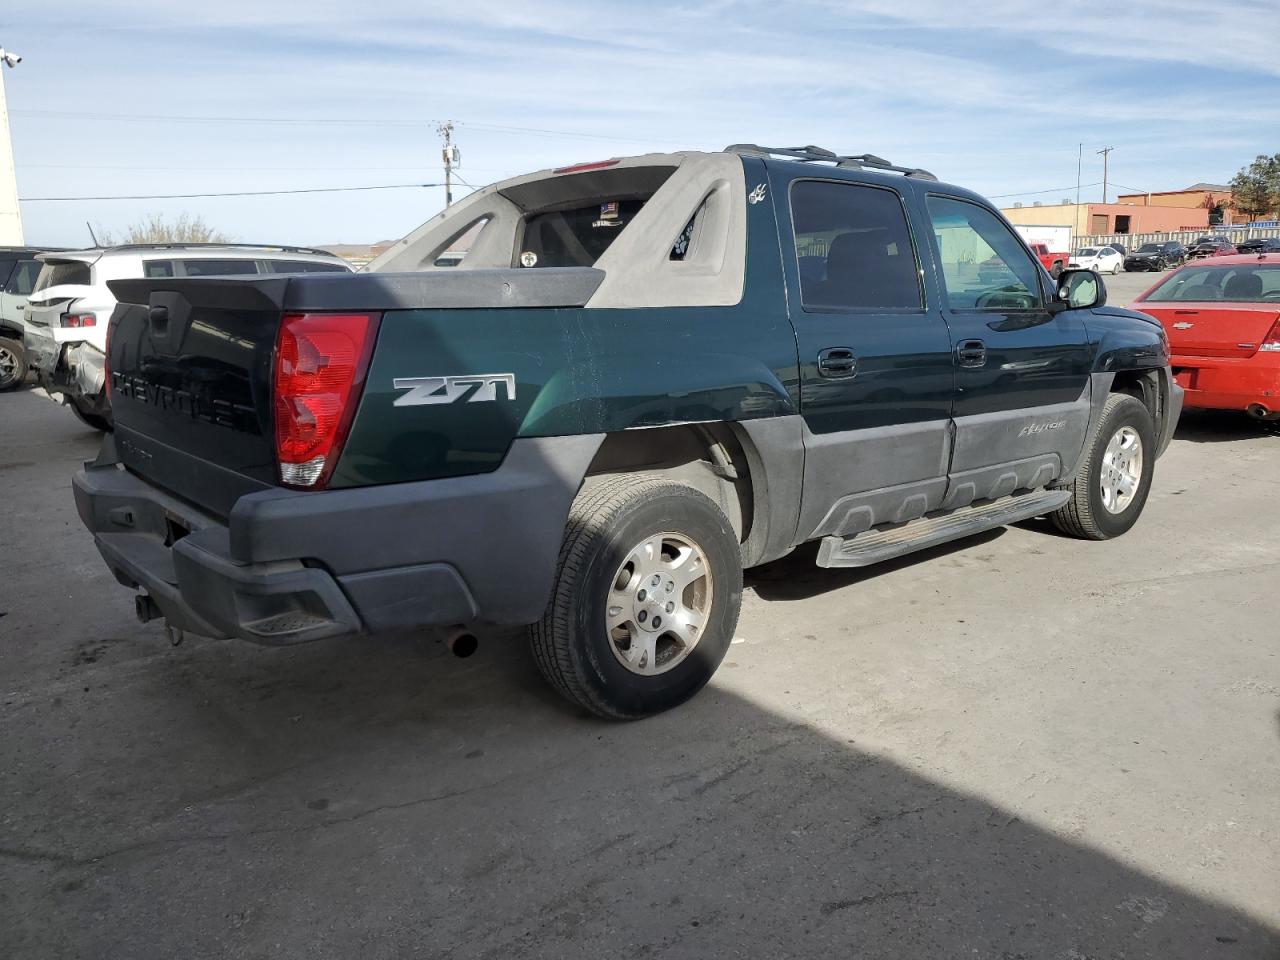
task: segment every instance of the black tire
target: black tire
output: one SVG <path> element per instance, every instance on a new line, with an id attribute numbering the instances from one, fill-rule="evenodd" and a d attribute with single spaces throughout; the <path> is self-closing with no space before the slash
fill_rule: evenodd
<path id="1" fill-rule="evenodd" d="M 731 524 L 716 504 L 694 488 L 655 475 L 628 475 L 591 482 L 579 493 L 571 507 L 551 600 L 541 620 L 527 629 L 540 672 L 565 698 L 604 718 L 620 720 L 636 719 L 664 711 L 689 699 L 709 681 L 730 646 L 740 609 L 742 588 L 741 552 Z M 687 653 L 664 672 L 644 677 L 624 666 L 605 623 L 608 600 L 618 575 L 637 547 L 658 534 L 676 534 L 696 544 L 705 558 L 712 585 L 703 627 Z"/>
<path id="2" fill-rule="evenodd" d="M 1078 468 L 1071 486 L 1072 499 L 1052 514 L 1051 519 L 1059 530 L 1082 539 L 1107 540 L 1124 534 L 1135 524 L 1143 509 L 1150 490 L 1156 450 L 1155 431 L 1150 413 L 1141 401 L 1127 394 L 1112 394 L 1107 398 L 1100 417 L 1099 427 Z M 1114 513 L 1103 504 L 1102 473 L 1109 444 L 1126 426 L 1136 432 L 1141 444 L 1142 461 L 1137 488 L 1126 506 Z"/>
<path id="3" fill-rule="evenodd" d="M 113 422 L 105 416 L 84 411 L 78 402 L 72 401 L 68 405 L 77 418 L 83 423 L 90 428 L 104 433 L 113 431 Z"/>
<path id="4" fill-rule="evenodd" d="M 1055 262 L 1050 270 L 1051 276 L 1054 280 L 1058 279 L 1063 271 L 1063 265 L 1059 262 Z"/>
<path id="5" fill-rule="evenodd" d="M 5 337 L 0 339 L 0 391 L 10 390 L 22 384 L 25 380 L 28 370 L 24 346 L 16 340 Z"/>

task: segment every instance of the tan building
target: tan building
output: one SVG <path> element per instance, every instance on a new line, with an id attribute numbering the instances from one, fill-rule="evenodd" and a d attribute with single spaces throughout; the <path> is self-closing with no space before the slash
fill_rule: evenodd
<path id="1" fill-rule="evenodd" d="M 1209 212 L 1209 223 L 1229 225 L 1235 222 L 1244 222 L 1243 218 L 1233 220 L 1232 193 L 1230 186 L 1205 183 L 1199 183 L 1178 191 L 1165 191 L 1143 194 L 1124 194 L 1117 197 L 1118 202 L 1142 206 L 1192 208 L 1202 208 Z"/>
<path id="2" fill-rule="evenodd" d="M 1137 204 L 1133 203 L 1066 203 L 1062 204 L 1017 205 L 1000 210 L 1011 223 L 1036 226 L 1059 225 L 1072 226 L 1073 235 L 1141 234 L 1186 230 L 1203 230 L 1209 227 L 1209 211 L 1206 207 Z"/>

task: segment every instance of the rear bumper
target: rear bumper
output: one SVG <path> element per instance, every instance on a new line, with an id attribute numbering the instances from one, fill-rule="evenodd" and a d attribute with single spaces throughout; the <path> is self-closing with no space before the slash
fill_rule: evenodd
<path id="1" fill-rule="evenodd" d="M 1258 353 L 1251 357 L 1235 358 L 1210 358 L 1191 356 L 1173 356 L 1171 363 L 1176 381 L 1186 392 L 1185 404 L 1188 408 L 1242 410 L 1258 404 L 1272 411 L 1280 411 L 1280 353 Z"/>
<path id="2" fill-rule="evenodd" d="M 601 436 L 516 440 L 501 468 L 491 474 L 367 488 L 310 493 L 276 490 L 241 497 L 227 523 L 206 514 L 122 467 L 109 436 L 98 459 L 85 465 L 73 481 L 77 510 L 111 571 L 123 585 L 146 592 L 172 626 L 200 635 L 280 646 L 332 636 L 405 628 L 488 622 L 510 624 L 531 623 L 542 614 L 549 596 L 568 510 Z"/>
<path id="3" fill-rule="evenodd" d="M 1162 378 L 1166 378 L 1167 392 L 1167 404 L 1161 425 L 1157 451 L 1157 458 L 1163 455 L 1171 443 L 1184 407 L 1185 397 L 1185 392 L 1182 386 L 1178 384 L 1173 376 L 1170 368 L 1166 367 L 1162 371 Z"/>
<path id="4" fill-rule="evenodd" d="M 85 341 L 60 342 L 45 332 L 35 332 L 29 327 L 24 339 L 29 366 L 34 370 L 38 382 L 50 395 L 63 394 L 70 398 L 84 401 L 90 412 L 106 415 L 109 409 L 104 390 L 105 380 L 105 356 L 96 346 Z"/>

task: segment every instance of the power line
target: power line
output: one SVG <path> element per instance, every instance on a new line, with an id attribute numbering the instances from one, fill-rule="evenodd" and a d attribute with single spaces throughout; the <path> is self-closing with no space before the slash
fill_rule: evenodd
<path id="1" fill-rule="evenodd" d="M 172 115 L 164 114 L 116 114 L 70 111 L 11 110 L 10 115 L 37 119 L 104 120 L 119 122 L 215 123 L 269 125 L 363 126 L 419 128 L 425 126 L 422 121 L 367 120 L 327 117 L 323 118 Z M 687 146 L 689 142 L 647 138 L 627 137 L 554 129 L 495 124 L 472 121 L 455 121 L 456 125 L 497 132 L 510 132 L 608 142 L 652 143 L 679 143 Z M 425 123 L 437 123 L 443 121 L 429 121 Z"/>
<path id="2" fill-rule="evenodd" d="M 995 199 L 1011 197 L 1039 195 L 1075 190 L 1075 185 L 1072 186 L 1034 191 L 1022 191 L 998 195 L 985 195 L 989 199 Z M 1099 185 L 1101 181 L 1082 185 L 1080 186 L 1092 186 Z"/>
<path id="3" fill-rule="evenodd" d="M 129 195 L 19 198 L 21 202 L 52 202 L 129 200 L 216 198 L 297 194 L 368 191 L 399 189 L 442 187 L 442 183 L 413 183 L 405 184 L 275 190 L 153 195 Z"/>

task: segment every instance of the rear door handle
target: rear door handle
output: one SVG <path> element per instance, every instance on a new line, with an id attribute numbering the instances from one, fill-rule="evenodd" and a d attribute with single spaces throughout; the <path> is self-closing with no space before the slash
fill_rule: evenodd
<path id="1" fill-rule="evenodd" d="M 856 376 L 857 370 L 857 359 L 852 349 L 845 347 L 833 347 L 823 349 L 818 353 L 817 362 L 818 373 L 821 377 L 834 379 L 849 378 Z"/>
<path id="2" fill-rule="evenodd" d="M 985 344 L 982 340 L 973 339 L 961 341 L 957 346 L 956 351 L 959 365 L 968 368 L 978 368 L 986 365 L 987 353 Z"/>

